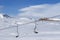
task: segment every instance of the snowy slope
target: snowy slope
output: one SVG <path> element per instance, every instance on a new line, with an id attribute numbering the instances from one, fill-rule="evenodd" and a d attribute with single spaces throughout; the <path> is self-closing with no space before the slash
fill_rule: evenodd
<path id="1" fill-rule="evenodd" d="M 0 14 L 0 18 L 3 18 L 3 14 Z"/>
<path id="2" fill-rule="evenodd" d="M 0 40 L 60 40 L 60 25 L 58 23 L 55 23 L 55 24 L 54 23 L 50 23 L 50 22 L 37 22 L 37 31 L 38 31 L 38 34 L 34 33 L 34 23 L 31 23 L 31 24 L 21 25 L 22 24 L 30 22 L 34 20 L 32 20 L 28 18 L 19 18 L 19 19 L 18 18 L 3 18 L 2 20 L 0 20 Z M 19 24 L 19 26 L 18 26 L 19 28 L 18 28 L 18 31 L 19 31 L 19 37 L 18 38 L 16 38 L 17 32 L 16 31 L 17 31 L 17 29 L 16 29 L 17 27 L 15 27 L 16 25 L 16 23 Z M 11 28 L 5 29 L 3 30 L 3 28 L 6 28 L 6 27 L 11 27 Z M 55 25 L 55 24 L 58 24 L 58 25 Z M 17 19 L 18 19 L 18 20 Z M 21 25 L 21 26 L 20 25 Z"/>

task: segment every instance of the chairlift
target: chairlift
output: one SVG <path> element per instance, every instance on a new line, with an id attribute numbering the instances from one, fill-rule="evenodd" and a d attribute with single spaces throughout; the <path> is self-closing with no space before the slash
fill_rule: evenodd
<path id="1" fill-rule="evenodd" d="M 39 33 L 36 30 L 37 29 L 37 25 L 36 22 L 39 22 L 39 21 L 49 21 L 49 22 L 52 21 L 53 22 L 54 21 L 54 22 L 60 22 L 60 19 L 59 18 L 54 18 L 54 17 L 57 17 L 57 16 L 53 16 L 53 17 L 48 17 L 48 18 L 46 17 L 46 18 L 41 18 L 32 22 L 26 23 L 25 24 L 22 24 L 22 25 L 30 24 L 30 23 L 35 23 L 35 27 L 34 27 L 34 33 L 36 33 L 36 34 Z M 19 31 L 18 31 L 18 23 L 16 27 L 17 27 L 17 33 L 18 35 L 16 36 L 17 39 L 19 37 Z M 1 30 L 7 29 L 11 27 L 2 28 L 2 29 L 0 29 Z M 60 16 L 59 14 L 58 16 Z M 12 27 L 14 27 L 12 26 Z M 21 26 L 21 25 L 20 25 Z"/>

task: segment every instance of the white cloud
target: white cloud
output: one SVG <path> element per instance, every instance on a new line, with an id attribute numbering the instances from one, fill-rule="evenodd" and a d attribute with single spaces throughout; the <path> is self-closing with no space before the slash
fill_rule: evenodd
<path id="1" fill-rule="evenodd" d="M 20 9 L 19 10 L 19 11 L 23 12 L 19 14 L 19 16 L 30 17 L 39 17 L 37 18 L 42 17 L 51 17 L 56 15 L 60 15 L 60 3 L 56 3 L 58 4 L 44 4 L 31 6 Z"/>

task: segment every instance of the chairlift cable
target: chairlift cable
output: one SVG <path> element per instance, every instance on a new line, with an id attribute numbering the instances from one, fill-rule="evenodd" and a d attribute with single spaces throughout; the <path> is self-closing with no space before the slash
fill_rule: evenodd
<path id="1" fill-rule="evenodd" d="M 28 24 L 38 22 L 43 20 L 37 20 L 35 21 L 23 24 L 20 25 L 20 26 Z M 12 26 L 8 27 L 0 29 L 1 30 L 9 29 L 10 28 L 15 27 L 16 26 Z M 59 16 L 60 16 L 60 15 L 56 15 L 58 16 L 48 17 L 49 18 L 53 18 Z M 13 16 L 12 18 L 14 18 Z"/>
<path id="2" fill-rule="evenodd" d="M 52 18 L 59 17 L 60 15 L 55 15 L 57 16 L 49 17 L 47 18 Z"/>
<path id="3" fill-rule="evenodd" d="M 37 21 L 39 20 L 35 21 L 23 24 L 19 25 L 20 26 L 32 23 L 39 22 Z M 0 29 L 1 30 L 10 29 L 8 28 L 17 27 L 15 26 L 12 26 L 8 27 Z"/>

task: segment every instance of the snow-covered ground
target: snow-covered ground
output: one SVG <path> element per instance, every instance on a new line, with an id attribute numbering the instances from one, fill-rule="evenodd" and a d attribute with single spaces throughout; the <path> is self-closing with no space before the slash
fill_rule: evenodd
<path id="1" fill-rule="evenodd" d="M 53 22 L 37 22 L 37 29 L 38 33 L 36 33 L 38 34 L 34 33 L 34 28 L 35 24 L 33 23 L 28 24 L 24 25 L 20 25 L 26 23 L 33 21 L 34 20 L 32 20 L 28 18 L 19 18 L 19 20 L 17 20 L 14 18 L 0 18 L 0 40 L 60 40 L 60 27 L 59 23 Z M 17 25 L 14 23 L 18 23 L 18 27 L 19 37 L 16 38 L 17 34 L 18 36 L 17 31 L 17 27 L 14 27 Z M 15 22 L 16 21 L 18 22 Z M 10 27 L 11 27 L 11 28 L 10 29 Z M 4 28 L 6 29 L 3 29 Z"/>

